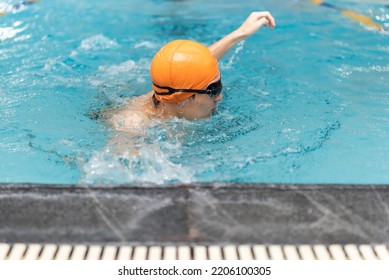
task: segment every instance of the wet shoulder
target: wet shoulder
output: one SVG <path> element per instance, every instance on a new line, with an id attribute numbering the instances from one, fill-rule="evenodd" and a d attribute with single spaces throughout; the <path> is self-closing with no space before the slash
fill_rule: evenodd
<path id="1" fill-rule="evenodd" d="M 150 124 L 150 120 L 145 113 L 143 108 L 148 96 L 147 95 L 143 95 L 138 97 L 133 98 L 126 103 L 123 107 L 116 109 L 111 110 L 110 112 L 106 112 L 105 118 L 108 125 L 112 126 L 115 130 L 120 131 L 128 132 L 141 131 L 147 128 Z"/>

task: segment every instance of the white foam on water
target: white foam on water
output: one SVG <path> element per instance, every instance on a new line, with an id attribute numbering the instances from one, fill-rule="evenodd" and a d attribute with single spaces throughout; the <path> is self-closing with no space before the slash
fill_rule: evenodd
<path id="1" fill-rule="evenodd" d="M 148 41 L 142 41 L 142 42 L 135 44 L 134 48 L 140 48 L 144 47 L 142 48 L 154 49 L 158 48 L 158 45 L 152 42 Z"/>
<path id="2" fill-rule="evenodd" d="M 23 22 L 21 21 L 17 21 L 12 25 L 15 27 L 17 27 L 23 24 Z"/>
<path id="3" fill-rule="evenodd" d="M 115 65 L 100 66 L 99 69 L 99 71 L 104 72 L 110 75 L 115 75 L 120 74 L 124 72 L 126 73 L 131 71 L 140 69 L 140 63 L 136 63 L 136 62 L 132 60 L 129 60 L 122 63 Z"/>
<path id="4" fill-rule="evenodd" d="M 119 47 L 119 44 L 115 41 L 108 38 L 101 34 L 97 34 L 99 35 L 95 35 L 81 41 L 80 48 L 84 50 L 92 50 L 92 51 L 108 49 L 115 48 Z"/>
<path id="5" fill-rule="evenodd" d="M 141 148 L 138 154 L 127 153 L 120 156 L 116 155 L 108 148 L 100 152 L 96 152 L 82 168 L 82 174 L 79 181 L 80 184 L 91 184 L 95 185 L 102 184 L 112 184 L 145 183 L 162 184 L 177 181 L 187 183 L 193 181 L 194 172 L 188 167 L 175 163 L 170 160 L 170 156 L 168 152 L 162 152 L 159 144 L 149 144 Z"/>
<path id="6" fill-rule="evenodd" d="M 138 83 L 145 83 L 146 81 L 147 80 L 143 77 L 138 77 L 137 80 Z"/>
<path id="7" fill-rule="evenodd" d="M 48 58 L 45 62 L 43 68 L 39 70 L 39 75 L 50 77 L 50 78 L 55 80 L 60 84 L 66 87 L 73 87 L 73 86 L 82 82 L 82 78 L 69 76 L 74 74 L 74 70 L 68 65 L 66 65 L 63 61 L 62 57 L 58 56 L 53 58 Z"/>
<path id="8" fill-rule="evenodd" d="M 72 53 L 68 54 L 70 55 L 68 56 L 72 58 L 77 56 L 78 54 L 78 52 L 74 50 L 70 52 Z"/>
<path id="9" fill-rule="evenodd" d="M 148 75 L 148 70 L 150 66 L 150 61 L 146 59 L 141 59 L 138 61 L 129 60 L 118 64 L 99 66 L 97 73 L 92 77 L 88 79 L 92 86 L 97 86 L 108 85 L 112 83 L 116 84 L 124 82 L 126 83 L 130 80 L 134 80 L 143 83 L 146 81 L 145 77 L 143 76 Z"/>
<path id="10" fill-rule="evenodd" d="M 32 36 L 28 34 L 29 35 L 24 35 L 16 37 L 14 41 L 17 42 L 19 42 L 27 40 L 31 38 L 32 38 Z"/>
<path id="11" fill-rule="evenodd" d="M 367 67 L 354 67 L 348 65 L 344 65 L 336 69 L 336 70 L 342 77 L 346 77 L 350 75 L 355 72 L 366 73 L 376 72 L 383 73 L 389 72 L 389 66 L 374 65 Z"/>
<path id="12" fill-rule="evenodd" d="M 61 57 L 57 56 L 58 57 L 52 58 L 47 59 L 43 68 L 41 69 L 44 71 L 45 71 L 49 72 L 54 70 L 57 68 L 66 69 L 67 71 L 71 71 L 71 67 L 68 66 L 62 62 Z"/>
<path id="13" fill-rule="evenodd" d="M 14 38 L 17 34 L 22 32 L 27 29 L 27 26 L 19 28 L 12 27 L 8 27 L 0 28 L 0 41 L 5 41 L 5 40 Z"/>

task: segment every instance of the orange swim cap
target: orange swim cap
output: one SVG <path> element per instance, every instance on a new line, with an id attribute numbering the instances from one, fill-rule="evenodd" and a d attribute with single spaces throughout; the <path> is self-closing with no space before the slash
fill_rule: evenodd
<path id="1" fill-rule="evenodd" d="M 175 89 L 190 89 L 201 90 L 205 88 L 210 82 L 216 78 L 219 73 L 219 69 L 217 64 L 217 60 L 206 46 L 191 40 L 176 40 L 167 44 L 159 50 L 153 59 L 150 72 L 153 85 L 152 87 L 155 93 L 155 97 L 162 102 L 179 102 L 188 98 L 196 93 L 190 92 L 175 92 L 169 95 L 157 94 L 160 93 L 167 93 L 168 89 L 163 89 L 163 87 L 169 87 Z"/>

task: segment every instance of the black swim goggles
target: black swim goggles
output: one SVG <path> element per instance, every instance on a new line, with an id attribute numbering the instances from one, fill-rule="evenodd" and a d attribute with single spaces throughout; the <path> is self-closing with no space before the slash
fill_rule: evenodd
<path id="1" fill-rule="evenodd" d="M 210 84 L 205 90 L 187 89 L 176 89 L 169 87 L 160 86 L 154 83 L 152 84 L 160 89 L 167 90 L 167 92 L 163 92 L 153 91 L 158 95 L 170 95 L 176 92 L 191 92 L 201 94 L 207 94 L 211 97 L 215 97 L 219 96 L 222 90 L 222 83 L 220 78 L 219 80 L 215 82 Z"/>

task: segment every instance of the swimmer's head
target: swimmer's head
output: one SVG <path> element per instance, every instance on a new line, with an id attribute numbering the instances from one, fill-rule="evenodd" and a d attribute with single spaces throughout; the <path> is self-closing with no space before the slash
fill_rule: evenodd
<path id="1" fill-rule="evenodd" d="M 180 102 L 196 94 L 195 92 L 179 91 L 169 91 L 169 88 L 174 89 L 204 90 L 212 82 L 220 76 L 217 60 L 206 46 L 191 40 L 176 40 L 167 44 L 159 50 L 153 59 L 150 72 L 153 85 L 153 89 L 156 99 L 161 102 L 174 103 Z"/>

